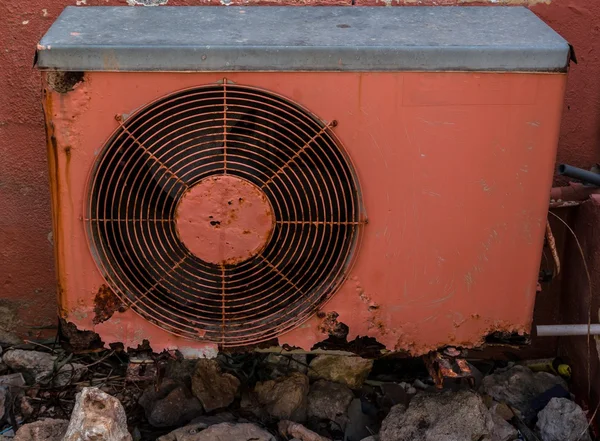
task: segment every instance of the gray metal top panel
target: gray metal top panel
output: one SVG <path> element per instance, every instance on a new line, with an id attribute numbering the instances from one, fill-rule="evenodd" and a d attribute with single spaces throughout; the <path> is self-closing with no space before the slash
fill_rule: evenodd
<path id="1" fill-rule="evenodd" d="M 401 71 L 407 70 L 512 71 L 560 71 L 566 69 L 569 53 L 568 43 L 525 7 L 257 7 L 250 7 L 67 7 L 40 42 L 37 53 L 37 66 L 42 69 L 89 71 Z"/>

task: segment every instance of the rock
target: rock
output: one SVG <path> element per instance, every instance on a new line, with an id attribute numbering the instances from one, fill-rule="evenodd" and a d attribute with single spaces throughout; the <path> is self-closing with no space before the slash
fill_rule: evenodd
<path id="1" fill-rule="evenodd" d="M 348 420 L 347 410 L 351 402 L 354 398 L 352 391 L 345 385 L 324 380 L 317 380 L 310 388 L 308 396 L 308 418 L 312 417 L 324 420 L 330 420 L 336 422 L 343 430 Z"/>
<path id="2" fill-rule="evenodd" d="M 22 396 L 19 403 L 20 410 L 22 415 L 25 419 L 29 419 L 34 413 L 35 410 L 30 397 L 24 396 Z"/>
<path id="3" fill-rule="evenodd" d="M 491 414 L 495 414 L 497 415 L 506 421 L 508 421 L 512 419 L 514 415 L 513 414 L 513 413 L 508 406 L 504 403 L 500 403 L 494 402 L 490 408 L 490 412 Z"/>
<path id="4" fill-rule="evenodd" d="M 125 412 L 120 402 L 115 398 L 96 388 L 90 387 L 85 387 L 76 397 L 76 401 L 66 433 L 63 441 L 133 441 L 131 436 L 127 430 L 127 422 Z"/>
<path id="5" fill-rule="evenodd" d="M 233 375 L 226 373 L 222 373 L 221 369 L 217 361 L 213 359 L 198 359 L 192 378 L 192 392 L 200 401 L 206 412 L 210 412 L 217 409 L 224 408 L 231 404 L 234 400 L 241 382 Z"/>
<path id="6" fill-rule="evenodd" d="M 270 433 L 254 424 L 248 423 L 235 424 L 226 422 L 213 425 L 201 431 L 191 429 L 181 433 L 181 429 L 159 438 L 158 441 L 251 441 L 276 441 L 276 438 Z M 180 433 L 173 435 L 176 432 Z"/>
<path id="7" fill-rule="evenodd" d="M 400 404 L 404 404 L 406 407 L 409 404 L 411 397 L 407 391 L 410 386 L 406 385 L 406 389 L 403 384 L 389 383 L 381 383 L 380 388 L 383 396 L 382 399 L 382 407 L 386 409 L 390 409 L 395 405 Z M 416 389 L 412 388 L 413 389 L 416 394 Z"/>
<path id="8" fill-rule="evenodd" d="M 509 369 L 486 376 L 482 381 L 481 391 L 489 395 L 495 400 L 499 402 L 504 402 L 523 413 L 527 412 L 530 406 L 530 402 L 539 395 L 558 384 L 568 389 L 566 384 L 563 379 L 546 372 L 541 372 L 535 373 L 525 366 L 517 365 Z"/>
<path id="9" fill-rule="evenodd" d="M 19 428 L 13 441 L 62 441 L 67 429 L 69 423 L 67 420 L 57 419 L 43 419 L 38 421 L 24 425 Z"/>
<path id="10" fill-rule="evenodd" d="M 379 441 L 379 437 L 376 435 L 372 435 L 362 439 L 361 441 Z"/>
<path id="11" fill-rule="evenodd" d="M 564 398 L 552 398 L 546 407 L 539 413 L 536 428 L 540 434 L 542 441 L 591 441 L 588 428 L 588 422 L 582 409 L 576 403 Z"/>
<path id="12" fill-rule="evenodd" d="M 154 386 L 149 386 L 140 397 L 139 404 L 144 408 L 147 419 L 150 424 L 155 427 L 167 427 L 184 425 L 196 417 L 200 416 L 203 412 L 202 406 L 199 400 L 193 396 L 185 386 L 167 378 L 161 385 L 157 392 Z"/>
<path id="13" fill-rule="evenodd" d="M 278 430 L 281 435 L 286 439 L 295 438 L 305 441 L 331 441 L 330 439 L 322 436 L 300 424 L 292 421 L 286 420 L 281 420 L 278 424 Z"/>
<path id="14" fill-rule="evenodd" d="M 307 397 L 309 390 L 309 380 L 307 376 L 298 372 L 294 372 L 288 376 L 263 382 L 258 382 L 255 387 L 254 394 L 259 405 L 263 406 L 267 413 L 275 418 L 301 422 L 306 420 L 307 404 Z"/>
<path id="15" fill-rule="evenodd" d="M 3 362 L 11 369 L 18 372 L 22 372 L 30 384 L 50 384 L 57 387 L 61 387 L 78 381 L 86 368 L 84 365 L 76 363 L 67 363 L 62 366 L 56 374 L 54 371 L 55 367 L 55 363 L 60 364 L 60 360 L 57 361 L 57 357 L 44 352 L 14 349 L 6 352 L 3 356 Z"/>
<path id="16" fill-rule="evenodd" d="M 479 395 L 470 390 L 461 390 L 454 393 L 448 391 L 436 394 L 424 393 L 415 396 L 407 409 L 402 405 L 394 406 L 383 422 L 379 435 L 381 441 L 428 441 L 435 440 L 454 441 L 477 440 L 489 440 L 491 436 L 488 427 L 488 410 Z"/>
<path id="17" fill-rule="evenodd" d="M 6 407 L 7 401 L 8 399 L 8 403 L 10 406 L 10 394 L 9 387 L 5 386 L 0 386 L 0 421 L 4 421 L 7 417 Z"/>
<path id="18" fill-rule="evenodd" d="M 265 362 L 271 370 L 271 376 L 273 379 L 288 375 L 292 372 L 299 372 L 306 374 L 308 370 L 307 358 L 305 354 L 298 354 L 282 355 L 271 353 L 266 357 Z"/>
<path id="19" fill-rule="evenodd" d="M 204 415 L 194 419 L 187 425 L 177 429 L 163 436 L 159 437 L 157 441 L 179 441 L 187 439 L 192 435 L 196 435 L 201 431 L 213 425 L 228 422 L 235 422 L 236 419 L 233 414 L 227 412 L 211 415 L 213 416 Z"/>
<path id="20" fill-rule="evenodd" d="M 194 372 L 198 360 L 192 359 L 188 359 L 180 358 L 178 359 L 170 359 L 167 363 L 165 377 L 174 380 L 181 382 L 189 386 L 191 378 Z"/>
<path id="21" fill-rule="evenodd" d="M 312 360 L 309 366 L 309 377 L 312 379 L 323 379 L 344 384 L 353 389 L 359 389 L 368 376 L 373 366 L 373 361 L 359 357 L 326 355 L 319 355 Z"/>
<path id="22" fill-rule="evenodd" d="M 344 436 L 344 441 L 360 441 L 366 438 L 372 433 L 378 432 L 378 419 L 374 416 L 367 415 L 363 413 L 361 400 L 357 398 L 358 399 L 353 399 L 349 406 L 347 411 L 348 415 L 348 421 L 346 425 Z"/>
<path id="23" fill-rule="evenodd" d="M 512 441 L 518 438 L 518 431 L 509 423 L 497 413 L 490 411 L 489 415 L 488 424 L 488 428 L 491 435 L 491 441 Z"/>

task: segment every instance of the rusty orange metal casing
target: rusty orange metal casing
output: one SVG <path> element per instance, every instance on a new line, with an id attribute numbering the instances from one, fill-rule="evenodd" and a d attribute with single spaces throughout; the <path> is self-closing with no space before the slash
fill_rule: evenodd
<path id="1" fill-rule="evenodd" d="M 302 47 L 274 56 L 270 46 L 243 47 L 258 20 L 264 20 L 267 34 L 279 24 L 286 8 L 253 8 L 204 11 L 223 26 L 237 22 L 241 52 L 230 49 L 212 54 L 212 41 L 197 43 L 196 56 L 184 53 L 170 60 L 158 42 L 154 53 L 147 32 L 134 27 L 131 47 L 119 49 L 110 40 L 104 53 L 97 52 L 98 41 L 86 42 L 85 20 L 95 17 L 99 23 L 119 14 L 151 14 L 151 20 L 178 21 L 173 8 L 69 8 L 38 46 L 38 65 L 43 71 L 44 109 L 46 116 L 61 318 L 84 330 L 96 331 L 105 343 L 120 342 L 133 348 L 147 339 L 155 351 L 178 349 L 185 354 L 214 354 L 220 346 L 236 346 L 224 337 L 231 331 L 240 342 L 285 345 L 310 350 L 342 322 L 348 327 L 348 341 L 361 336 L 373 337 L 387 349 L 421 355 L 447 345 L 470 347 L 481 345 L 488 334 L 498 331 L 526 335 L 530 328 L 543 243 L 565 83 L 568 45 L 530 13 L 522 8 L 447 8 L 396 8 L 393 13 L 372 7 L 346 13 L 340 8 L 297 8 L 296 18 L 311 13 L 316 35 L 332 27 L 332 43 L 306 44 L 315 51 L 303 58 Z M 137 254 L 138 249 L 116 250 L 121 242 L 111 242 L 108 252 L 96 247 L 95 236 L 89 218 L 104 151 L 121 139 L 121 149 L 137 148 L 155 176 L 168 176 L 170 184 L 159 183 L 173 206 L 171 218 L 147 212 L 152 219 L 131 219 L 171 225 L 172 237 L 139 252 L 148 260 L 148 280 L 133 298 L 121 273 L 96 262 L 105 253 Z M 144 131 L 133 132 L 135 119 L 152 108 L 149 103 L 175 102 L 178 93 L 213 93 L 225 100 L 214 127 L 223 132 L 214 147 L 221 169 L 196 181 L 186 181 L 185 174 L 144 144 Z M 236 152 L 272 146 L 283 152 L 292 141 L 269 140 L 275 129 L 251 122 L 262 134 L 233 151 L 232 129 L 242 95 L 282 103 L 270 111 L 276 121 L 288 106 L 317 128 L 260 183 L 235 172 Z M 439 15 L 447 30 L 459 25 L 463 13 L 476 32 L 504 19 L 542 35 L 540 42 L 505 23 L 498 30 L 523 44 L 491 43 L 475 55 L 463 30 L 454 39 L 465 38 L 463 58 L 452 43 L 435 53 L 427 50 L 435 36 L 424 36 L 419 54 L 400 41 L 368 50 L 372 30 L 361 29 L 373 20 L 384 28 L 388 25 Z M 234 281 L 236 268 L 256 259 L 264 261 L 247 275 L 245 289 L 250 293 L 261 280 L 278 280 L 260 287 L 260 296 L 275 301 L 283 312 L 305 297 L 313 303 L 290 312 L 290 321 L 272 322 L 269 314 L 256 319 L 256 325 L 233 329 L 226 312 L 237 300 L 227 283 Z M 269 184 L 280 175 L 300 176 L 299 158 L 309 149 L 315 154 L 320 147 L 343 164 L 310 167 L 316 183 L 298 177 L 293 190 L 307 192 L 290 213 L 311 213 L 317 218 L 288 218 L 282 205 L 291 201 L 287 196 L 270 196 Z M 316 263 L 346 259 L 319 280 L 328 289 L 304 288 L 301 281 L 312 274 L 285 273 L 310 255 L 302 241 L 305 223 L 308 241 L 322 248 Z M 207 290 L 207 312 L 189 329 L 177 331 L 177 319 L 153 317 L 148 301 L 156 302 L 153 311 L 200 311 L 182 292 L 203 293 L 204 279 L 215 282 Z M 274 264 L 266 250 L 285 242 L 284 231 L 300 235 L 289 255 Z M 354 30 L 363 52 L 355 57 L 349 48 L 336 49 L 336 35 Z M 318 219 L 321 201 L 329 195 L 312 190 L 330 179 L 331 200 L 322 207 L 337 206 L 335 213 Z M 304 127 L 289 114 L 278 132 L 297 131 Z M 168 298 L 163 305 L 156 290 L 170 279 Z M 252 301 L 246 301 L 232 317 L 250 316 Z M 335 230 L 347 248 L 327 248 Z M 173 241 L 185 244 L 181 260 L 169 247 Z M 193 279 L 174 279 L 180 268 Z M 293 19 L 287 25 L 293 35 L 297 25 Z M 127 167 L 109 176 L 131 173 Z M 334 175 L 341 170 L 349 174 L 343 179 Z M 264 150 L 264 159 L 279 154 Z M 529 62 L 516 53 L 526 51 Z M 390 53 L 393 63 L 379 54 Z M 207 267 L 196 274 L 194 265 Z"/>

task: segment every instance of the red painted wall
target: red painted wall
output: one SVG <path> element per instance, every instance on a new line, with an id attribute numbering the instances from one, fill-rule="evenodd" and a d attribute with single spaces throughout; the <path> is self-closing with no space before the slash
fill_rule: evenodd
<path id="1" fill-rule="evenodd" d="M 32 337 L 53 333 L 53 330 L 43 331 L 56 325 L 55 279 L 54 274 L 45 142 L 41 107 L 39 74 L 32 66 L 36 43 L 66 5 L 127 5 L 127 0 L 31 0 L 27 2 L 0 1 L 0 324 L 0 341 L 8 339 L 13 331 Z M 595 43 L 600 39 L 600 2 L 593 0 L 558 0 L 548 1 L 489 0 L 494 4 L 526 4 L 574 45 L 579 63 L 572 67 L 569 78 L 558 160 L 587 168 L 598 159 L 598 148 L 600 109 L 600 62 Z M 247 4 L 261 3 L 282 4 L 277 0 L 169 0 L 168 5 Z M 473 3 L 469 0 L 354 0 L 356 4 L 440 4 Z M 351 7 L 353 0 L 283 0 L 289 4 L 344 4 Z M 137 2 L 165 2 L 165 0 L 137 0 Z"/>

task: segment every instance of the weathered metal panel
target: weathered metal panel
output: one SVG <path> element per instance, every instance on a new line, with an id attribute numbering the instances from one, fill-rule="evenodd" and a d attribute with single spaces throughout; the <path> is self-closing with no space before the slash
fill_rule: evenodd
<path id="1" fill-rule="evenodd" d="M 76 71 L 396 71 L 480 70 L 485 71 L 553 71 L 566 69 L 569 53 L 568 43 L 525 7 L 419 7 L 384 9 L 373 7 L 296 7 L 200 8 L 188 7 L 133 8 L 121 7 L 67 7 L 38 45 L 37 62 L 39 68 Z"/>
<path id="2" fill-rule="evenodd" d="M 301 104 L 326 121 L 338 121 L 333 129 L 354 163 L 361 185 L 368 220 L 355 263 L 341 288 L 318 313 L 296 329 L 278 336 L 278 343 L 309 350 L 332 334 L 348 332 L 349 341 L 360 335 L 374 337 L 388 349 L 420 355 L 447 345 L 476 347 L 493 331 L 528 333 L 532 318 L 566 75 L 478 73 L 123 73 L 118 75 L 93 71 L 66 93 L 55 92 L 46 84 L 46 112 L 49 131 L 55 230 L 63 318 L 83 329 L 98 331 L 106 343 L 120 341 L 131 347 L 148 338 L 154 350 L 178 348 L 189 353 L 215 353 L 216 344 L 187 340 L 165 332 L 129 309 L 124 312 L 109 294 L 88 247 L 83 217 L 88 175 L 104 143 L 119 126 L 114 115 L 128 115 L 140 107 L 175 90 L 224 81 L 270 90 Z"/>

